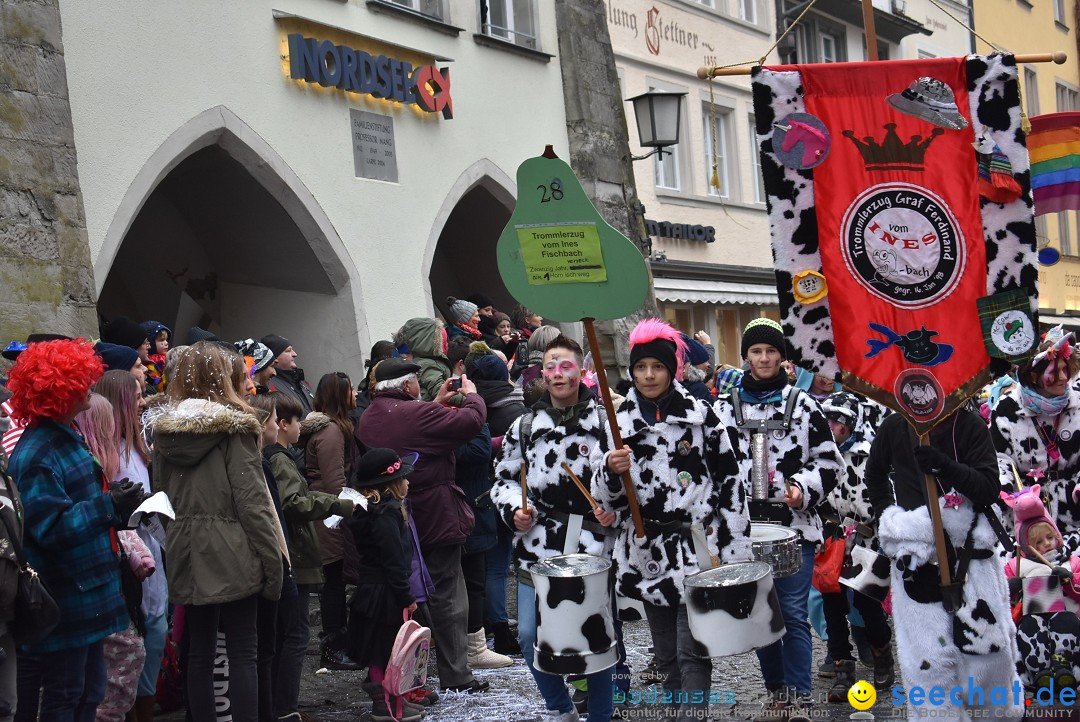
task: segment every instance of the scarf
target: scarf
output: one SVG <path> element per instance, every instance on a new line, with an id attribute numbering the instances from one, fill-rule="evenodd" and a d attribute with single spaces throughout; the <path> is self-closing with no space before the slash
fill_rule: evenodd
<path id="1" fill-rule="evenodd" d="M 456 322 L 455 326 L 464 331 L 475 340 L 480 340 L 484 337 L 479 329 L 462 322 Z"/>
<path id="2" fill-rule="evenodd" d="M 1056 397 L 1045 397 L 1030 387 L 1021 385 L 1021 392 L 1020 396 L 1023 407 L 1030 412 L 1036 415 L 1053 417 L 1057 416 L 1067 407 L 1070 396 L 1068 392 Z"/>
<path id="3" fill-rule="evenodd" d="M 740 381 L 740 400 L 749 403 L 763 405 L 779 402 L 782 398 L 782 390 L 789 383 L 786 375 L 782 370 L 777 375 L 769 379 L 759 380 L 750 373 L 744 373 Z"/>

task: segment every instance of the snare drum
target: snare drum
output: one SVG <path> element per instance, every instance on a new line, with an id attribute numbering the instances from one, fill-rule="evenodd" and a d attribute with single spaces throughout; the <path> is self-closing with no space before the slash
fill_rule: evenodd
<path id="1" fill-rule="evenodd" d="M 783 636 L 786 630 L 774 587 L 770 566 L 757 561 L 721 565 L 685 578 L 686 602 L 689 626 L 693 637 L 705 647 L 710 656 L 726 656 L 745 653 L 753 649 L 768 646 Z"/>
<path id="2" fill-rule="evenodd" d="M 782 578 L 794 574 L 801 568 L 802 560 L 798 534 L 793 530 L 772 523 L 751 523 L 751 532 L 752 550 L 754 559 L 769 564 L 775 578 Z"/>

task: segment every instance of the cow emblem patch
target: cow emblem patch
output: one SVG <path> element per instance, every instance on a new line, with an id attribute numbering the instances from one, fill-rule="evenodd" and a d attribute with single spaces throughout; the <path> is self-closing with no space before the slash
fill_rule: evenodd
<path id="1" fill-rule="evenodd" d="M 941 384 L 929 370 L 917 368 L 903 370 L 897 377 L 894 386 L 894 395 L 898 402 L 911 416 L 916 422 L 927 422 L 936 418 L 943 412 L 945 397 Z"/>
<path id="2" fill-rule="evenodd" d="M 925 308 L 942 300 L 954 290 L 962 277 L 966 258 L 965 241 L 959 225 L 949 208 L 935 194 L 924 188 L 909 183 L 886 183 L 870 187 L 854 200 L 845 213 L 841 228 L 841 248 L 846 266 L 856 280 L 874 295 L 897 306 L 910 309 Z"/>

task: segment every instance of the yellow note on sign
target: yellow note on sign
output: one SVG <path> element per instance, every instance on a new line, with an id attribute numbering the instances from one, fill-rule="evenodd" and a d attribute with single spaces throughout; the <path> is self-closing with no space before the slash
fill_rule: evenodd
<path id="1" fill-rule="evenodd" d="M 597 283 L 607 281 L 607 271 L 604 262 L 596 223 L 569 223 L 550 225 L 515 225 L 520 244 L 527 277 L 529 285 L 542 285 L 562 283 Z"/>

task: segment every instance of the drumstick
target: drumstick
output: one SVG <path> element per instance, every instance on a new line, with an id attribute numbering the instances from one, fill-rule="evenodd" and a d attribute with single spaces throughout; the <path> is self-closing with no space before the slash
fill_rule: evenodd
<path id="1" fill-rule="evenodd" d="M 566 462 L 562 462 L 562 466 L 570 476 L 571 479 L 588 501 L 594 510 L 600 508 L 598 504 L 587 489 Z"/>
<path id="2" fill-rule="evenodd" d="M 1044 564 L 1053 569 L 1054 565 L 1049 562 L 1044 556 L 1033 547 L 1029 548 L 1033 554 Z"/>
<path id="3" fill-rule="evenodd" d="M 528 514 L 529 510 L 527 500 L 526 470 L 523 464 L 520 471 L 520 480 L 522 496 L 522 513 Z"/>

